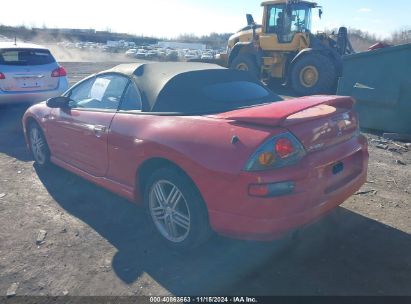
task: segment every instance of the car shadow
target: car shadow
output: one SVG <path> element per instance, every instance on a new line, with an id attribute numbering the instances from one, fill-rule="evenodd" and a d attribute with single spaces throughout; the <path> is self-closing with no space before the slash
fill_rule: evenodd
<path id="1" fill-rule="evenodd" d="M 175 295 L 359 295 L 411 295 L 409 285 L 411 274 L 411 238 L 408 234 L 342 208 L 338 208 L 326 218 L 308 227 L 301 230 L 296 240 L 289 242 L 285 240 L 267 243 L 238 241 L 215 236 L 204 246 L 191 252 L 176 254 L 167 249 L 154 235 L 145 216 L 143 209 L 57 167 L 52 166 L 46 170 L 35 168 L 40 179 L 56 202 L 69 213 L 83 221 L 113 245 L 118 251 L 113 260 L 112 265 L 115 273 L 123 282 L 130 284 L 136 281 L 143 273 L 147 273 L 162 286 Z"/>
<path id="2" fill-rule="evenodd" d="M 25 112 L 30 105 L 26 104 L 22 104 L 18 105 L 0 105 L 0 152 L 17 159 L 23 161 L 30 161 L 32 160 L 28 151 L 26 147 L 22 125 L 22 118 Z"/>

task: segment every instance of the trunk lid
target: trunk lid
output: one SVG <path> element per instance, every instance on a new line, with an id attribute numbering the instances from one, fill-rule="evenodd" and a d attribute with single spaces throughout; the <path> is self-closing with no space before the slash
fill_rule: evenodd
<path id="1" fill-rule="evenodd" d="M 4 65 L 0 65 L 0 72 L 4 73 L 5 79 L 0 79 L 0 89 L 6 92 L 19 92 L 36 91 L 53 90 L 57 88 L 59 84 L 59 77 L 51 77 L 52 72 L 58 67 L 57 63 L 50 63 L 50 64 L 34 66 L 22 66 Z"/>
<path id="2" fill-rule="evenodd" d="M 354 101 L 351 97 L 333 96 L 310 96 L 249 108 L 241 109 L 216 115 L 212 117 L 223 119 L 233 120 L 239 122 L 270 127 L 279 127 L 286 128 L 300 140 L 307 152 L 319 150 L 348 140 L 354 136 L 358 129 L 358 121 L 357 116 L 353 108 Z"/>

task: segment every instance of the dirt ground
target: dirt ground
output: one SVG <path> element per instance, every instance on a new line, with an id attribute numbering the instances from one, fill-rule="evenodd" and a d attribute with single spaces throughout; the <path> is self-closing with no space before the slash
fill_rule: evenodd
<path id="1" fill-rule="evenodd" d="M 270 243 L 244 242 L 214 236 L 208 244 L 194 252 L 183 255 L 170 254 L 153 236 L 142 209 L 57 167 L 53 167 L 45 171 L 35 167 L 25 148 L 20 120 L 27 106 L 0 106 L 0 297 L 4 296 L 13 283 L 18 283 L 17 295 L 163 295 L 399 295 L 411 295 L 411 153 L 404 143 L 383 141 L 377 135 L 367 134 L 370 141 L 370 159 L 368 183 L 355 195 L 326 218 L 301 230 L 294 242 L 279 241 Z M 111 67 L 115 63 L 65 63 L 72 84 L 88 74 Z M 43 243 L 35 244 L 40 230 L 48 232 Z"/>

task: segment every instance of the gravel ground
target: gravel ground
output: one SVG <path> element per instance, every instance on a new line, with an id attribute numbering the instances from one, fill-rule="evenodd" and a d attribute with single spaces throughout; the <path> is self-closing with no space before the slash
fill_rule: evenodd
<path id="1" fill-rule="evenodd" d="M 376 135 L 367 132 L 370 143 L 370 161 L 368 182 L 363 189 L 323 220 L 301 230 L 297 238 L 291 242 L 285 240 L 267 243 L 237 241 L 215 236 L 208 244 L 196 251 L 179 256 L 169 253 L 157 240 L 148 226 L 142 209 L 57 167 L 52 167 L 45 171 L 35 167 L 25 148 L 20 121 L 26 106 L 0 106 L 0 297 L 17 286 L 16 295 L 75 295 L 92 296 L 111 295 L 218 295 L 411 295 L 411 153 L 404 143 L 384 141 Z M 65 63 L 72 84 L 91 73 L 109 68 L 114 63 Z"/>

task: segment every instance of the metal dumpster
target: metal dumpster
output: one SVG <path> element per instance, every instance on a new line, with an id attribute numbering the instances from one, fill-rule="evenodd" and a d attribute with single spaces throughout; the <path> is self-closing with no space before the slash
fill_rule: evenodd
<path id="1" fill-rule="evenodd" d="M 396 46 L 345 56 L 343 60 L 344 65 L 343 74 L 339 81 L 337 95 L 353 96 L 357 101 L 356 107 L 360 117 L 360 123 L 362 128 L 372 129 L 405 134 L 411 134 L 411 44 Z"/>

